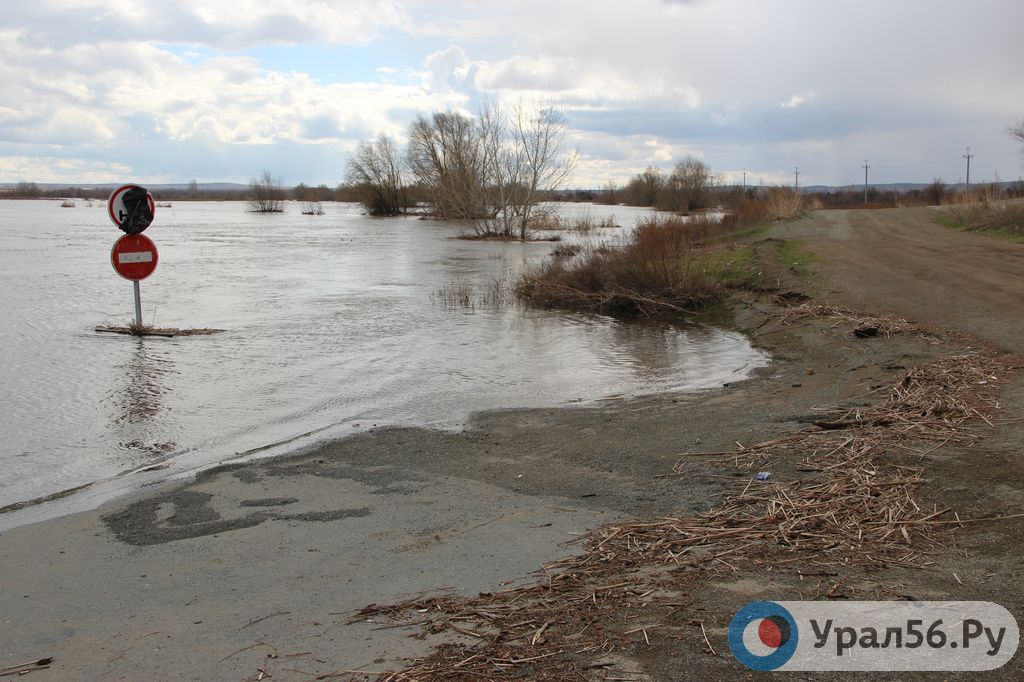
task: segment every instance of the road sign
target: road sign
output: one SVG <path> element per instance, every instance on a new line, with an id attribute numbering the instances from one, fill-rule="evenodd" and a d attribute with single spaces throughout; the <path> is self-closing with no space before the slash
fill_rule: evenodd
<path id="1" fill-rule="evenodd" d="M 128 234 L 139 234 L 152 223 L 155 212 L 155 204 L 153 196 L 143 187 L 130 184 L 119 187 L 112 192 L 108 201 L 108 215 L 114 224 Z"/>
<path id="2" fill-rule="evenodd" d="M 144 279 L 153 273 L 158 263 L 158 254 L 155 244 L 147 236 L 126 234 L 116 241 L 111 251 L 111 263 L 115 271 L 121 276 L 126 279 L 137 281 Z"/>

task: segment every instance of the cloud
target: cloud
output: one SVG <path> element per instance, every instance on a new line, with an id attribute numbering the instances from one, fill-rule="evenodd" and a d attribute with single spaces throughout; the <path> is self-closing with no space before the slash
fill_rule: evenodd
<path id="1" fill-rule="evenodd" d="M 112 164 L 161 173 L 158 159 L 131 160 L 128 155 L 162 155 L 169 170 L 198 175 L 196 165 L 234 177 L 253 173 L 243 165 L 270 158 L 298 182 L 305 166 L 326 173 L 357 140 L 383 133 L 402 139 L 411 116 L 450 107 L 472 112 L 485 94 L 500 101 L 553 100 L 561 104 L 585 157 L 576 180 L 583 184 L 653 164 L 666 164 L 686 153 L 700 153 L 716 169 L 758 168 L 781 178 L 798 162 L 810 181 L 840 181 L 869 155 L 880 179 L 956 177 L 963 145 L 979 150 L 979 168 L 987 151 L 1006 154 L 1019 168 L 1016 149 L 1002 131 L 1019 116 L 1024 74 L 1019 68 L 1019 27 L 1024 21 L 1023 3 L 1000 3 L 996 12 L 956 3 L 937 11 L 931 0 L 865 0 L 856 8 L 813 0 L 681 0 L 638 0 L 628 3 L 473 0 L 351 0 L 343 4 L 327 0 L 36 0 L 7 4 L 0 21 L 0 151 L 21 160 L 8 167 L 25 169 L 24 158 L 77 158 Z M 971 44 L 970 51 L 948 50 L 952 44 Z"/>
<path id="2" fill-rule="evenodd" d="M 90 182 L 100 183 L 119 182 L 130 175 L 131 169 L 130 165 L 110 162 L 98 162 L 94 159 L 50 156 L 0 156 L 0 182 L 13 182 L 40 179 L 50 182 L 81 182 L 85 177 Z"/>
<path id="3" fill-rule="evenodd" d="M 795 108 L 816 97 L 818 93 L 810 92 L 804 92 L 806 93 L 792 95 L 789 99 L 779 104 L 783 108 Z"/>
<path id="4" fill-rule="evenodd" d="M 389 0 L 347 0 L 343 3 L 320 0 L 179 0 L 172 2 L 157 0 L 34 0 L 30 2 L 9 3 L 0 19 L 0 27 L 15 28 L 28 43 L 55 49 L 78 44 L 151 42 L 199 45 L 221 49 L 241 49 L 258 45 L 321 42 L 332 44 L 365 44 L 387 30 L 409 26 L 412 21 L 400 3 Z"/>
<path id="5" fill-rule="evenodd" d="M 462 48 L 454 44 L 427 56 L 424 61 L 426 68 L 426 83 L 428 88 L 435 91 L 458 90 L 464 87 L 470 80 L 473 66 Z"/>

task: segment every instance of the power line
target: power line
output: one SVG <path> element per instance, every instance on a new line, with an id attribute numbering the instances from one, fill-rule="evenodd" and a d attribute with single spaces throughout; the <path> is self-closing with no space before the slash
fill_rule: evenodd
<path id="1" fill-rule="evenodd" d="M 966 188 L 969 189 L 970 185 L 970 161 L 975 155 L 970 154 L 970 148 L 969 145 L 966 149 L 966 154 L 962 156 L 967 160 L 966 181 Z"/>
<path id="2" fill-rule="evenodd" d="M 868 170 L 870 167 L 866 158 L 863 166 L 865 174 L 864 179 L 864 205 L 866 206 L 868 202 Z"/>

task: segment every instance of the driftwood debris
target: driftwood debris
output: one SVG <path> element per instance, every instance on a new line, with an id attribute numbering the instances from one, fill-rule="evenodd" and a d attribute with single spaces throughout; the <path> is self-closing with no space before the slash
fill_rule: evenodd
<path id="1" fill-rule="evenodd" d="M 716 654 L 702 620 L 696 638 L 679 625 L 694 583 L 721 575 L 753 570 L 833 577 L 818 596 L 841 599 L 840 589 L 853 567 L 922 569 L 942 546 L 950 528 L 1019 517 L 1018 513 L 963 520 L 954 510 L 927 504 L 916 493 L 926 479 L 922 457 L 947 444 L 969 444 L 976 438 L 970 428 L 978 422 L 994 425 L 1000 387 L 1021 364 L 1020 359 L 977 345 L 949 344 L 964 339 L 893 317 L 876 318 L 834 307 L 805 304 L 786 311 L 783 324 L 810 318 L 831 322 L 846 335 L 857 325 L 876 328 L 880 337 L 915 333 L 951 349 L 945 358 L 909 369 L 876 405 L 836 413 L 782 437 L 727 452 L 681 454 L 674 471 L 681 475 L 697 456 L 719 458 L 717 464 L 755 472 L 773 461 L 787 461 L 807 476 L 756 483 L 746 475 L 715 509 L 702 514 L 608 523 L 586 533 L 580 554 L 545 565 L 533 584 L 473 597 L 441 594 L 388 605 L 370 605 L 355 614 L 352 621 L 394 620 L 422 628 L 420 637 L 445 632 L 463 640 L 441 644 L 403 670 L 374 675 L 378 680 L 449 679 L 588 679 L 587 670 L 633 648 L 650 646 L 655 639 L 692 639 Z"/>
<path id="2" fill-rule="evenodd" d="M 176 337 L 201 336 L 216 334 L 225 331 L 221 329 L 205 328 L 197 328 L 179 329 L 173 328 L 137 327 L 133 325 L 125 326 L 98 326 L 93 329 L 97 332 L 112 333 L 143 337 L 150 336 L 171 338 Z"/>
<path id="3" fill-rule="evenodd" d="M 32 661 L 0 668 L 0 677 L 15 676 L 23 676 L 36 671 L 49 669 L 54 659 L 53 657 L 47 657 Z"/>

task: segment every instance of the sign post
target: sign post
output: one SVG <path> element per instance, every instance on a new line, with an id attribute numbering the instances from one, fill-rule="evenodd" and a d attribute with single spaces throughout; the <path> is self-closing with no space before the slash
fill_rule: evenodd
<path id="1" fill-rule="evenodd" d="M 155 210 L 155 203 L 153 197 L 145 188 L 135 185 L 125 185 L 113 190 L 108 202 L 108 214 L 114 224 L 126 233 L 115 242 L 111 252 L 111 264 L 118 275 L 133 282 L 135 315 L 135 324 L 140 330 L 143 326 L 141 304 L 140 281 L 151 275 L 155 271 L 159 257 L 155 244 L 147 237 L 141 234 L 152 222 Z"/>
<path id="2" fill-rule="evenodd" d="M 141 296 L 139 280 L 134 280 L 133 283 L 134 297 L 136 326 L 141 329 L 143 325 L 142 319 Z"/>

